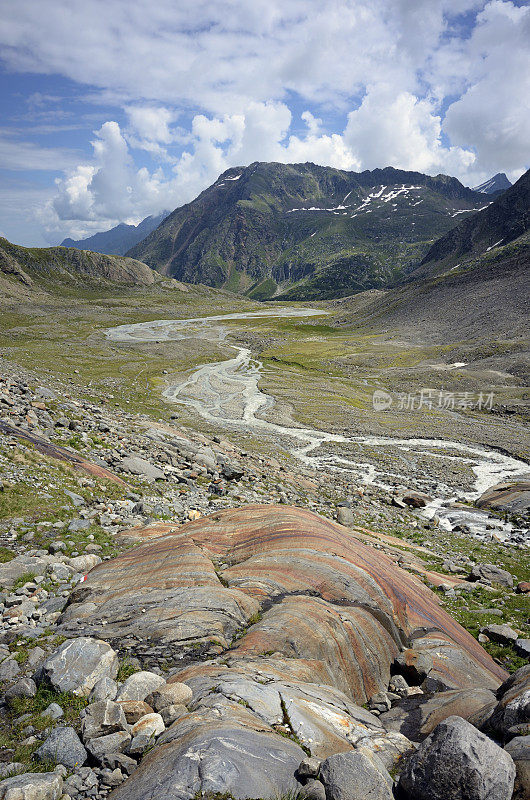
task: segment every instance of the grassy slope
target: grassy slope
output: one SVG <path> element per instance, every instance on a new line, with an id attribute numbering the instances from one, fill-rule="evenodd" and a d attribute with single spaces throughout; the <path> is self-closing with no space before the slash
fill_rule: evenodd
<path id="1" fill-rule="evenodd" d="M 44 248 L 26 248 L 13 244 L 0 237 L 0 279 L 6 292 L 15 293 L 23 287 L 31 287 L 55 293 L 59 292 L 76 294 L 79 288 L 99 290 L 111 285 L 149 286 L 158 281 L 159 277 L 145 264 L 136 260 L 119 256 L 112 256 L 69 248 L 58 247 Z"/>

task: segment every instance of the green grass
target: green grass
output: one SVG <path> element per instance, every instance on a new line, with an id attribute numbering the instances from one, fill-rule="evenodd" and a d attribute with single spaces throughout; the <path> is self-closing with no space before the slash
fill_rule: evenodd
<path id="1" fill-rule="evenodd" d="M 17 578 L 12 585 L 12 589 L 15 590 L 34 580 L 37 574 L 33 572 L 26 572 Z"/>
<path id="2" fill-rule="evenodd" d="M 120 662 L 117 677 L 117 681 L 122 682 L 124 681 L 136 672 L 140 671 L 139 667 L 135 666 L 127 657 Z"/>
<path id="3" fill-rule="evenodd" d="M 64 715 L 59 723 L 79 728 L 79 714 L 88 703 L 86 698 L 79 697 L 69 692 L 59 692 L 41 684 L 38 688 L 34 698 L 13 698 L 6 713 L 3 717 L 0 729 L 0 749 L 14 750 L 11 760 L 22 763 L 24 767 L 23 772 L 30 771 L 44 772 L 53 770 L 57 763 L 53 761 L 45 762 L 33 762 L 33 754 L 40 745 L 40 740 L 31 745 L 21 744 L 26 737 L 25 730 L 29 725 L 37 731 L 43 731 L 55 724 L 48 716 L 42 716 L 42 712 L 52 703 L 56 703 L 63 709 Z M 21 722 L 16 720 L 23 715 L 30 715 Z"/>
<path id="4" fill-rule="evenodd" d="M 0 563 L 6 563 L 12 560 L 15 556 L 14 552 L 8 548 L 4 547 L 0 547 Z"/>

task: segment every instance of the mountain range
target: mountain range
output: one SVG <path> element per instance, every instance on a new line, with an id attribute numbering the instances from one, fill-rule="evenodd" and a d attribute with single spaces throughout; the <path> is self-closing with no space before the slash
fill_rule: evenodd
<path id="1" fill-rule="evenodd" d="M 143 261 L 161 273 L 183 281 L 225 288 L 259 300 L 273 298 L 298 300 L 321 299 L 347 295 L 370 288 L 384 287 L 402 278 L 421 261 L 434 241 L 452 228 L 462 218 L 487 205 L 489 200 L 483 194 L 464 187 L 457 179 L 443 175 L 433 177 L 420 173 L 387 168 L 357 173 L 309 164 L 285 164 L 256 162 L 247 167 L 231 168 L 193 201 L 175 210 L 141 242 L 128 251 L 128 255 Z"/>
<path id="2" fill-rule="evenodd" d="M 167 210 L 156 216 L 148 216 L 136 226 L 121 223 L 107 231 L 97 233 L 85 239 L 75 240 L 68 238 L 64 239 L 60 246 L 84 250 L 111 255 L 123 255 L 142 240 L 162 222 L 169 213 Z"/>

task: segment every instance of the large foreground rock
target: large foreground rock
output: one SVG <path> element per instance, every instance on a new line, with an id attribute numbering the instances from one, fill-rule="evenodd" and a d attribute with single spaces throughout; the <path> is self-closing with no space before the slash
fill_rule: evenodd
<path id="1" fill-rule="evenodd" d="M 245 711 L 236 707 L 230 715 L 230 719 L 208 720 L 199 715 L 188 718 L 187 724 L 180 726 L 178 735 L 173 742 L 157 748 L 146 756 L 139 767 L 130 778 L 109 796 L 114 800 L 159 800 L 164 797 L 173 800 L 189 800 L 199 795 L 228 793 L 235 798 L 271 798 L 296 790 L 295 770 L 305 755 L 298 745 L 269 731 L 249 727 Z"/>
<path id="2" fill-rule="evenodd" d="M 37 676 L 38 680 L 49 683 L 55 689 L 59 691 L 69 691 L 80 696 L 88 696 L 97 682 L 104 677 L 115 678 L 118 671 L 118 658 L 116 653 L 106 642 L 88 637 L 80 637 L 65 642 L 47 659 L 39 670 Z"/>
<path id="3" fill-rule="evenodd" d="M 487 687 L 495 689 L 507 675 L 466 631 L 442 610 L 435 595 L 377 551 L 360 543 L 346 528 L 304 510 L 272 506 L 252 506 L 218 513 L 169 532 L 165 525 L 161 536 L 95 567 L 74 594 L 59 623 L 65 633 L 81 629 L 141 654 L 173 658 L 177 668 L 166 683 L 176 692 L 150 685 L 153 675 L 130 677 L 115 699 L 141 701 L 150 697 L 170 727 L 158 736 L 155 746 L 132 777 L 112 795 L 118 799 L 166 797 L 187 800 L 202 792 L 232 793 L 236 797 L 271 797 L 293 788 L 294 772 L 304 755 L 297 742 L 320 760 L 361 747 L 364 753 L 381 754 L 388 768 L 412 745 L 400 732 L 386 732 L 376 717 L 360 706 L 388 685 L 391 665 L 403 650 L 414 653 L 417 646 L 430 680 L 452 688 Z M 186 684 L 190 707 L 165 718 L 162 695 L 178 696 L 180 683 Z"/>
<path id="4" fill-rule="evenodd" d="M 236 510 L 227 510 L 189 523 L 93 568 L 82 586 L 73 592 L 70 603 L 58 622 L 66 636 L 80 631 L 102 637 L 124 648 L 146 642 L 174 648 L 180 658 L 183 650 L 204 642 L 227 650 L 236 635 L 239 641 L 231 653 L 247 658 L 273 651 L 277 659 L 287 659 L 291 676 L 299 679 L 302 669 L 314 681 L 346 690 L 360 704 L 388 686 L 390 664 L 411 637 L 415 648 L 429 656 L 429 676 L 450 688 L 484 686 L 495 690 L 507 675 L 472 637 L 441 608 L 435 595 L 416 579 L 394 565 L 385 555 L 361 543 L 340 525 L 304 510 L 275 506 L 250 506 Z"/>
<path id="5" fill-rule="evenodd" d="M 59 800 L 62 794 L 63 781 L 61 776 L 55 773 L 25 773 L 17 776 L 12 777 L 0 782 L 0 800 Z"/>
<path id="6" fill-rule="evenodd" d="M 440 723 L 430 736 L 420 745 L 418 750 L 408 761 L 400 778 L 400 787 L 414 800 L 510 800 L 514 786 L 515 766 L 509 754 L 460 717 L 453 716 Z"/>

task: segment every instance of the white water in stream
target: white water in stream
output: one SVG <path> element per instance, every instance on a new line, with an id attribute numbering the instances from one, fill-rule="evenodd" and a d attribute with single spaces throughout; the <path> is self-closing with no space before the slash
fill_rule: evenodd
<path id="1" fill-rule="evenodd" d="M 485 528 L 485 513 L 451 509 L 450 500 L 455 491 L 443 480 L 444 466 L 451 462 L 468 467 L 475 475 L 473 490 L 467 493 L 467 498 L 472 499 L 499 481 L 526 473 L 530 470 L 524 462 L 490 449 L 448 440 L 420 438 L 406 439 L 368 435 L 341 435 L 310 428 L 281 425 L 263 418 L 263 412 L 273 406 L 274 400 L 258 388 L 263 363 L 253 358 L 249 348 L 231 345 L 236 354 L 233 358 L 200 366 L 186 379 L 167 387 L 163 393 L 168 400 L 192 407 L 201 417 L 218 426 L 238 428 L 252 435 L 271 436 L 302 463 L 319 472 L 342 471 L 352 475 L 352 481 L 376 484 L 388 488 L 397 483 L 408 484 L 407 463 L 411 467 L 421 461 L 421 476 L 434 487 L 438 498 L 425 510 L 427 515 L 437 515 L 442 525 L 449 529 L 463 521 L 478 533 Z M 187 338 L 200 338 L 218 345 L 226 339 L 228 331 L 221 323 L 225 321 L 249 319 L 260 317 L 311 317 L 326 313 L 315 309 L 276 308 L 259 311 L 180 320 L 160 320 L 111 328 L 106 332 L 107 338 L 117 342 L 177 341 Z M 499 524 L 495 526 L 507 533 L 511 526 Z M 383 459 L 377 456 L 377 451 L 382 451 Z"/>

